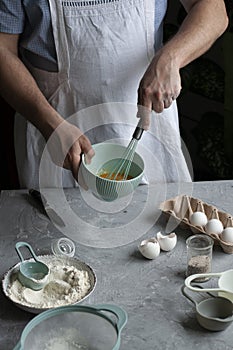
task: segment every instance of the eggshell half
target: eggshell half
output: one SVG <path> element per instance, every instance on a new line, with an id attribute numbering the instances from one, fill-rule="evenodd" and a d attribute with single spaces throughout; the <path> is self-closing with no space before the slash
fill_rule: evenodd
<path id="1" fill-rule="evenodd" d="M 160 246 L 156 238 L 151 238 L 149 239 L 143 240 L 140 244 L 138 248 L 140 252 L 145 258 L 150 259 L 155 259 L 160 253 Z"/>
<path id="2" fill-rule="evenodd" d="M 176 245 L 177 241 L 177 237 L 175 233 L 173 232 L 168 235 L 164 235 L 160 233 L 162 232 L 158 232 L 157 235 L 157 239 L 159 243 L 160 247 L 163 251 L 171 251 Z"/>

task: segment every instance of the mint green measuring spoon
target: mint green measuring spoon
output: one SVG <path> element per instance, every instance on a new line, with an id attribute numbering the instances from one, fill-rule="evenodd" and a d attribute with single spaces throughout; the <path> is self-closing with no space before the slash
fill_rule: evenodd
<path id="1" fill-rule="evenodd" d="M 18 278 L 22 285 L 31 289 L 35 290 L 39 290 L 43 288 L 46 284 L 48 279 L 49 271 L 49 270 L 48 266 L 37 259 L 37 257 L 32 248 L 31 245 L 25 242 L 17 242 L 15 246 L 16 251 L 21 261 L 19 268 L 18 274 Z M 34 261 L 25 261 L 19 249 L 19 248 L 24 247 L 28 248 L 31 254 L 34 259 Z"/>

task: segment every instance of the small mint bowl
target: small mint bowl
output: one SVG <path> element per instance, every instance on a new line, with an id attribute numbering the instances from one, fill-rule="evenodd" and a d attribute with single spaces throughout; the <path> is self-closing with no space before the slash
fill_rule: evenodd
<path id="1" fill-rule="evenodd" d="M 96 155 L 92 159 L 90 165 L 85 162 L 84 154 L 82 157 L 82 160 L 80 168 L 84 180 L 89 189 L 96 197 L 102 200 L 110 202 L 122 197 L 124 197 L 132 193 L 137 187 L 141 182 L 144 171 L 144 164 L 143 160 L 139 154 L 135 152 L 129 172 L 130 180 L 111 180 L 100 176 L 101 170 L 106 163 L 113 161 L 122 157 L 126 149 L 123 145 L 111 143 L 106 142 L 92 145 Z"/>

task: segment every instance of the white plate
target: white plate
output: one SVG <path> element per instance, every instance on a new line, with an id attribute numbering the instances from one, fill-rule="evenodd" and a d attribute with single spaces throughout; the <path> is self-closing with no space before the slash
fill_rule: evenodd
<path id="1" fill-rule="evenodd" d="M 39 260 L 45 263 L 51 262 L 53 259 L 64 264 L 69 266 L 73 266 L 79 270 L 83 270 L 88 272 L 90 283 L 91 286 L 85 296 L 75 302 L 71 304 L 65 304 L 68 305 L 72 305 L 77 304 L 81 302 L 89 296 L 94 291 L 97 281 L 96 275 L 91 267 L 85 263 L 81 261 L 76 258 L 70 257 L 57 257 L 53 255 L 42 255 L 37 257 Z M 55 307 L 51 307 L 47 308 L 43 307 L 38 308 L 38 306 L 33 307 L 25 302 L 17 302 L 11 298 L 11 296 L 9 293 L 8 288 L 11 283 L 13 278 L 19 269 L 20 261 L 6 272 L 2 281 L 3 291 L 7 298 L 12 302 L 18 307 L 26 311 L 36 314 L 40 313 L 46 310 L 54 308 Z M 32 258 L 25 261 L 33 261 Z"/>

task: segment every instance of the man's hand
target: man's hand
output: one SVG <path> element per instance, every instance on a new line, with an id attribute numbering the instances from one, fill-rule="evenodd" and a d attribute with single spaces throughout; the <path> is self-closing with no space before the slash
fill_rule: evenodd
<path id="1" fill-rule="evenodd" d="M 180 93 L 181 89 L 181 80 L 179 72 L 179 68 L 171 57 L 169 57 L 169 54 L 163 55 L 163 49 L 161 49 L 154 57 L 148 68 L 145 73 L 140 83 L 138 91 L 138 104 L 144 107 L 150 111 L 153 110 L 158 113 L 160 113 L 166 108 L 170 107 L 172 101 L 178 97 Z"/>
<path id="2" fill-rule="evenodd" d="M 159 113 L 172 104 L 172 100 L 177 98 L 180 93 L 181 87 L 180 69 L 187 65 L 208 50 L 216 40 L 227 28 L 228 22 L 225 5 L 223 0 L 180 0 L 187 12 L 187 14 L 177 33 L 157 52 L 141 80 L 138 91 L 138 106 L 139 104 L 138 116 L 143 115 L 145 128 L 149 128 L 150 118 L 150 112 L 153 110 Z M 143 111 L 147 110 L 146 114 L 139 111 L 144 107 Z"/>
<path id="3" fill-rule="evenodd" d="M 48 149 L 54 163 L 67 169 L 71 170 L 74 178 L 78 181 L 78 171 L 82 152 L 86 155 L 86 161 L 89 163 L 94 154 L 90 141 L 83 134 L 77 127 L 65 121 L 49 103 L 38 87 L 34 79 L 28 70 L 19 58 L 17 49 L 18 45 L 19 35 L 0 33 L 0 93 L 13 108 L 21 114 L 35 126 L 41 133 L 48 143 Z"/>
<path id="4" fill-rule="evenodd" d="M 53 161 L 56 165 L 64 167 L 66 169 L 71 170 L 73 176 L 78 182 L 78 172 L 81 160 L 81 155 L 84 154 L 85 156 L 85 161 L 90 164 L 91 159 L 94 155 L 94 151 L 88 138 L 74 125 L 64 120 L 55 130 L 50 137 L 47 142 L 48 149 L 51 157 Z"/>

